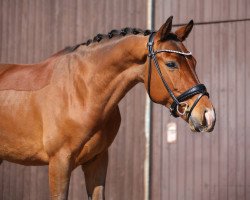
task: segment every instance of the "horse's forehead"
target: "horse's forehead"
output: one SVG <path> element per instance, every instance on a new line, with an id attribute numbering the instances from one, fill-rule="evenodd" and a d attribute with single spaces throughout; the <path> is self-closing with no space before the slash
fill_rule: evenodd
<path id="1" fill-rule="evenodd" d="M 185 46 L 182 42 L 173 40 L 168 40 L 170 41 L 166 41 L 161 48 L 165 49 L 174 50 L 182 52 L 188 52 L 187 48 Z M 185 62 L 186 66 L 192 67 L 190 68 L 194 68 L 196 60 L 195 59 L 193 56 L 187 56 L 189 57 L 183 56 L 178 55 L 180 54 L 172 54 L 172 58 L 173 57 L 178 60 L 179 59 L 181 59 L 183 65 Z"/>
<path id="2" fill-rule="evenodd" d="M 188 52 L 187 48 L 185 46 L 182 42 L 178 41 L 171 40 L 163 42 L 159 47 L 156 47 L 161 50 L 172 50 L 182 52 Z M 171 54 L 171 57 L 175 57 L 176 59 L 180 58 L 184 58 L 185 57 L 178 55 L 180 54 Z"/>
<path id="3" fill-rule="evenodd" d="M 162 42 L 162 44 L 160 46 L 160 48 L 164 49 L 168 49 L 172 50 L 181 51 L 186 50 L 186 48 L 182 42 L 173 40 L 169 40 Z"/>

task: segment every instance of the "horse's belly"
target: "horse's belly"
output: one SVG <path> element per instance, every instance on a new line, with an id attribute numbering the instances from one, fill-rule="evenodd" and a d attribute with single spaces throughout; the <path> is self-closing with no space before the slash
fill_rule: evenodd
<path id="1" fill-rule="evenodd" d="M 16 163 L 24 165 L 44 165 L 48 164 L 48 157 L 46 153 L 40 147 L 33 143 L 33 144 L 25 142 L 25 144 L 19 143 L 18 141 L 16 142 L 8 142 L 4 143 L 0 142 L 0 158 L 7 161 Z"/>
<path id="2" fill-rule="evenodd" d="M 43 165 L 48 163 L 48 157 L 43 147 L 42 141 L 38 136 L 35 140 L 34 138 L 34 133 L 30 132 L 29 137 L 25 134 L 22 134 L 22 132 L 15 131 L 11 132 L 7 132 L 2 129 L 0 129 L 0 157 L 1 159 L 25 165 Z"/>

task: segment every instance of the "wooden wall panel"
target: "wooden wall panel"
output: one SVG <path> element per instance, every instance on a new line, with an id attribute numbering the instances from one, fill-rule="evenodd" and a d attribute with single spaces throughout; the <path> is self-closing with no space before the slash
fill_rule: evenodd
<path id="1" fill-rule="evenodd" d="M 214 132 L 210 134 L 206 133 L 200 133 L 192 134 L 189 129 L 188 125 L 180 119 L 177 120 L 169 117 L 168 110 L 157 105 L 153 106 L 153 123 L 152 181 L 151 188 L 152 200 L 156 199 L 187 200 L 247 200 L 250 194 L 249 187 L 249 145 L 248 128 L 249 124 L 248 109 L 250 102 L 248 97 L 249 91 L 249 51 L 248 46 L 250 46 L 248 33 L 250 22 L 225 23 L 196 26 L 188 39 L 186 43 L 188 48 L 194 55 L 197 60 L 197 72 L 200 79 L 207 86 L 212 101 L 215 107 L 217 115 L 217 123 Z M 173 122 L 177 123 L 177 142 L 171 144 L 167 142 L 167 131 L 166 126 L 169 122 Z"/>
<path id="2" fill-rule="evenodd" d="M 156 14 L 156 26 L 159 27 L 170 15 L 174 15 L 174 23 L 185 23 L 192 19 L 196 22 L 207 22 L 225 20 L 242 19 L 246 18 L 250 18 L 250 2 L 247 0 L 236 0 L 238 1 L 232 0 L 155 0 L 156 4 L 155 12 Z"/>
<path id="3" fill-rule="evenodd" d="M 58 51 L 66 46 L 82 42 L 92 37 L 98 33 L 106 33 L 111 30 L 129 26 L 142 28 L 146 28 L 146 5 L 143 0 L 136 1 L 94 0 L 90 1 L 74 0 L 45 0 L 41 1 L 37 0 L 19 1 L 21 0 L 0 0 L 0 63 L 29 63 L 38 62 L 48 57 L 53 53 Z M 144 159 L 144 116 L 145 94 L 143 85 L 138 85 L 124 98 L 120 104 L 122 116 L 122 122 L 120 130 L 110 150 L 110 161 L 107 180 L 107 199 L 143 199 L 144 191 L 144 186 L 143 179 L 144 173 L 143 169 Z M 4 162 L 0 167 L 0 200 L 7 200 L 12 199 L 19 200 L 48 199 L 49 195 L 47 174 L 48 170 L 47 167 L 26 167 Z M 81 169 L 77 168 L 73 173 L 70 186 L 70 199 L 87 199 L 84 180 Z"/>
<path id="4" fill-rule="evenodd" d="M 250 42 L 250 21 L 233 23 L 196 26 L 187 41 L 187 46 L 194 54 L 198 61 L 197 71 L 201 81 L 206 84 L 217 112 L 217 123 L 213 134 L 191 134 L 188 127 L 182 120 L 170 118 L 168 110 L 154 104 L 152 113 L 153 121 L 152 162 L 151 199 L 191 200 L 245 200 L 250 199 L 250 147 L 250 137 L 248 133 L 250 117 L 247 111 L 250 110 L 249 94 L 250 76 Z M 40 61 L 68 45 L 73 45 L 91 38 L 98 33 L 105 33 L 114 28 L 119 28 L 127 26 L 146 28 L 146 3 L 142 0 L 136 1 L 94 0 L 90 1 L 74 0 L 45 0 L 41 1 L 35 0 L 22 1 L 18 0 L 0 0 L 0 62 L 32 63 Z M 123 99 L 120 105 L 123 120 L 117 137 L 111 147 L 107 184 L 107 199 L 143 199 L 143 189 L 144 133 L 144 116 L 145 92 L 142 85 L 138 85 Z M 213 21 L 250 18 L 250 4 L 248 0 L 213 0 L 209 1 L 203 0 L 156 0 L 156 29 L 171 15 L 174 15 L 174 24 L 188 22 L 191 18 L 197 22 L 209 22 Z M 49 194 L 47 172 L 47 167 L 26 167 L 5 162 L 0 167 L 0 199 L 48 199 Z M 73 172 L 70 187 L 70 199 L 87 199 L 84 180 L 80 167 Z M 166 127 L 169 122 L 177 122 L 177 142 L 173 144 L 167 143 Z"/>
<path id="5" fill-rule="evenodd" d="M 250 147 L 249 149 L 250 143 L 250 135 L 248 131 L 248 134 L 245 135 L 245 167 L 246 165 L 245 172 L 245 181 L 246 195 L 245 193 L 246 199 L 250 199 L 250 156 Z M 245 99 L 250 99 L 249 84 L 250 86 L 250 69 L 249 64 L 247 65 L 249 66 L 245 66 Z M 244 49 L 243 50 L 245 53 L 245 62 L 247 63 L 250 63 L 250 46 L 248 45 L 244 45 Z M 250 130 L 250 116 L 249 112 L 245 112 L 245 122 L 244 126 L 246 130 Z M 248 33 L 249 33 L 250 30 L 250 26 L 245 23 L 244 25 L 245 27 L 245 32 Z M 246 44 L 249 44 L 250 42 L 250 35 L 248 34 L 246 34 Z M 250 103 L 246 103 L 245 107 L 245 111 L 249 111 L 250 109 Z"/>

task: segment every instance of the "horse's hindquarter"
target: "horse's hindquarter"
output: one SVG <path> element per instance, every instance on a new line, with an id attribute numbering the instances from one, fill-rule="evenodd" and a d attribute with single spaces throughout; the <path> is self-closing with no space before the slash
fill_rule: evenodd
<path id="1" fill-rule="evenodd" d="M 34 92 L 22 91 L 7 90 L 3 91 L 0 91 L 0 158 L 10 161 L 15 162 L 22 164 L 33 164 L 37 165 L 42 164 L 46 164 L 48 157 L 44 151 L 43 144 L 43 128 L 42 123 L 41 112 L 35 103 L 34 96 Z"/>

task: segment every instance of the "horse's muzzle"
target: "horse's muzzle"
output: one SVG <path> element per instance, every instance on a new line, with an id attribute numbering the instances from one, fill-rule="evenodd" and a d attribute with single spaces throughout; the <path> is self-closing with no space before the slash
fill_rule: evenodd
<path id="1" fill-rule="evenodd" d="M 192 131 L 197 132 L 212 132 L 214 128 L 216 120 L 216 117 L 214 109 L 206 109 L 203 114 L 202 117 L 198 117 L 191 115 L 189 119 L 189 125 Z"/>

